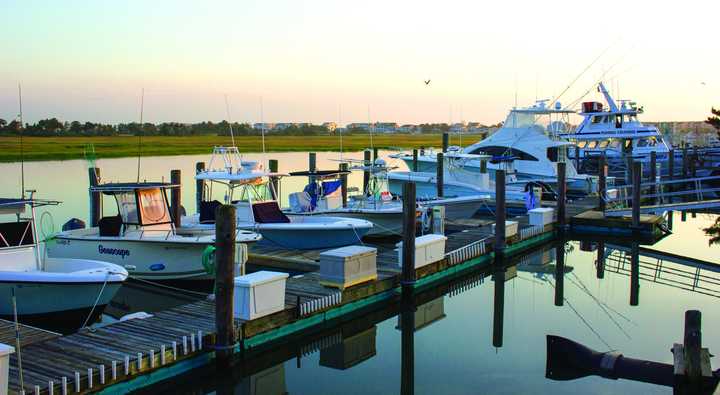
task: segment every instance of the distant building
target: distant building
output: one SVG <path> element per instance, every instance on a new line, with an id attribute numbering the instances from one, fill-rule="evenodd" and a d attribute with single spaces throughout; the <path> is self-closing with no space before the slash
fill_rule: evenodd
<path id="1" fill-rule="evenodd" d="M 398 131 L 405 133 L 412 133 L 417 131 L 417 126 L 412 124 L 404 124 L 398 128 Z"/>
<path id="2" fill-rule="evenodd" d="M 263 129 L 267 131 L 271 130 L 275 128 L 275 124 L 271 123 L 254 123 L 253 125 L 253 129 L 258 130 L 263 130 Z"/>
<path id="3" fill-rule="evenodd" d="M 285 130 L 286 129 L 292 126 L 296 126 L 295 125 L 294 123 L 276 123 L 273 129 L 277 131 Z"/>
<path id="4" fill-rule="evenodd" d="M 347 124 L 346 127 L 349 130 L 355 129 L 366 130 L 370 131 L 370 125 L 372 124 L 366 123 L 349 123 L 351 124 Z"/>
<path id="5" fill-rule="evenodd" d="M 393 122 L 378 122 L 374 124 L 374 131 L 380 133 L 393 133 L 397 131 L 399 127 L 397 123 Z"/>
<path id="6" fill-rule="evenodd" d="M 449 128 L 449 132 L 454 133 L 459 133 L 467 131 L 467 127 L 465 123 L 453 123 Z"/>

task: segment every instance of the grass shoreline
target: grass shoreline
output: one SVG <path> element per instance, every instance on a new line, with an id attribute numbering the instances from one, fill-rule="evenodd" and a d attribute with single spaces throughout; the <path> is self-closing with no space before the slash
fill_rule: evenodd
<path id="1" fill-rule="evenodd" d="M 93 145 L 96 158 L 109 158 L 134 157 L 138 155 L 138 138 L 134 136 L 111 136 L 107 137 L 24 137 L 22 149 L 24 161 L 64 160 L 85 159 L 85 146 Z M 213 146 L 231 145 L 230 136 L 187 136 L 183 137 L 161 136 L 146 136 L 142 138 L 141 156 L 160 156 L 202 154 L 210 153 Z M 266 152 L 340 151 L 340 141 L 338 136 L 266 136 Z M 442 145 L 442 134 L 393 134 L 391 135 L 375 135 L 373 139 L 374 147 L 382 149 L 409 149 L 423 147 L 438 147 Z M 0 162 L 15 162 L 21 159 L 21 148 L 18 137 L 0 137 Z M 343 151 L 360 151 L 370 146 L 370 135 L 350 135 L 343 137 Z M 262 142 L 259 136 L 239 136 L 234 138 L 240 152 L 262 152 Z M 467 142 L 480 140 L 480 135 L 463 136 Z M 455 138 L 451 138 L 451 144 L 455 143 Z"/>

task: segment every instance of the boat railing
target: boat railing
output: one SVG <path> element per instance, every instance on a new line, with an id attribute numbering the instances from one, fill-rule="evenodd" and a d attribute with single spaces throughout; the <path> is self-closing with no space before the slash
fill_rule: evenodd
<path id="1" fill-rule="evenodd" d="M 682 200 L 694 200 L 701 201 L 717 197 L 715 193 L 720 192 L 720 187 L 712 186 L 716 183 L 720 182 L 720 176 L 707 176 L 673 180 L 665 180 L 653 182 L 640 183 L 641 193 L 641 199 L 651 199 L 656 200 L 659 204 L 670 203 L 676 198 L 682 198 Z M 616 192 L 615 196 L 606 195 L 604 199 L 606 203 L 616 205 L 629 205 L 632 200 L 632 195 L 633 185 L 625 185 L 614 188 Z M 642 193 L 649 190 L 650 192 Z"/>

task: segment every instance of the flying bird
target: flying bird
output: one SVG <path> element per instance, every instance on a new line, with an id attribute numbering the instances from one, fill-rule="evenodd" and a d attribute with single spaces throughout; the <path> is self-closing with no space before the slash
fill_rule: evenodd
<path id="1" fill-rule="evenodd" d="M 428 80 L 424 80 L 425 85 L 428 86 L 430 84 L 431 80 L 429 78 Z"/>

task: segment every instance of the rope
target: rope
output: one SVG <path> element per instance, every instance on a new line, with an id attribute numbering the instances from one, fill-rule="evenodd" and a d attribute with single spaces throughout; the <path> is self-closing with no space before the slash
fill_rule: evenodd
<path id="1" fill-rule="evenodd" d="M 134 281 L 136 281 L 152 285 L 158 287 L 168 289 L 174 291 L 205 297 L 209 294 L 206 293 L 179 288 L 163 284 L 148 280 L 143 279 L 136 277 L 130 277 Z"/>
<path id="2" fill-rule="evenodd" d="M 85 328 L 93 313 L 103 293 L 110 275 L 116 273 L 108 271 L 106 274 L 106 277 L 104 281 L 100 291 L 87 317 L 81 328 Z"/>
<path id="3" fill-rule="evenodd" d="M 208 245 L 205 249 L 202 254 L 202 265 L 205 270 L 207 274 L 215 276 L 216 270 L 214 262 L 214 255 L 217 248 L 211 245 Z"/>
<path id="4" fill-rule="evenodd" d="M 599 340 L 609 349 L 611 350 L 613 349 L 595 329 L 588 323 L 585 319 L 574 307 L 566 297 L 563 297 L 563 299 L 580 320 L 584 324 L 590 329 L 592 333 L 596 335 Z M 555 289 L 555 284 L 550 281 L 547 282 Z"/>

